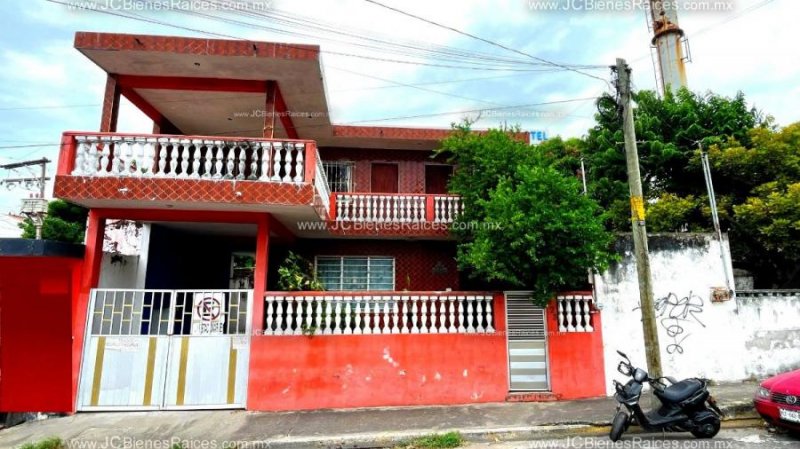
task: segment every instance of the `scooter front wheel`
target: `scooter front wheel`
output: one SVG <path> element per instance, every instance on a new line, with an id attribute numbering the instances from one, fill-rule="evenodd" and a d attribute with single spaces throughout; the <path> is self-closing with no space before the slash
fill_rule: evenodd
<path id="1" fill-rule="evenodd" d="M 609 435 L 609 437 L 613 443 L 614 442 L 618 441 L 626 429 L 628 422 L 628 415 L 623 411 L 619 411 L 614 417 L 612 421 L 611 429 Z"/>

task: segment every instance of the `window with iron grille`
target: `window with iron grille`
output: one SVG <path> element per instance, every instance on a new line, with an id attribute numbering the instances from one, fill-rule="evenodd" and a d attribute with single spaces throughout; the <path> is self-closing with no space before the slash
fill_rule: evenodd
<path id="1" fill-rule="evenodd" d="M 353 179 L 354 163 L 350 161 L 324 161 L 323 166 L 325 170 L 328 181 L 329 187 L 332 192 L 349 192 L 353 191 Z"/>
<path id="2" fill-rule="evenodd" d="M 395 261 L 393 257 L 371 256 L 318 256 L 316 260 L 316 272 L 325 289 L 331 291 L 362 291 L 367 290 L 371 291 L 378 290 L 390 291 L 394 290 L 394 275 Z"/>

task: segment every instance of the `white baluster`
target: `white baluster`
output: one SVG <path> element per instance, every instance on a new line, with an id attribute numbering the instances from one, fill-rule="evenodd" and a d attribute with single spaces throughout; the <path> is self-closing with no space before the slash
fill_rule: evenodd
<path id="1" fill-rule="evenodd" d="M 199 139 L 195 139 L 191 141 L 194 150 L 192 154 L 191 161 L 191 172 L 190 177 L 195 179 L 200 177 L 201 157 L 201 149 L 203 141 Z"/>
<path id="2" fill-rule="evenodd" d="M 294 309 L 293 305 L 294 299 L 293 297 L 286 297 L 287 301 L 286 316 L 287 318 L 286 333 L 290 335 L 295 335 L 298 333 L 296 327 L 300 327 L 295 325 L 295 320 Z"/>
<path id="3" fill-rule="evenodd" d="M 476 329 L 474 325 L 474 312 L 473 305 L 476 301 L 476 297 L 470 295 L 467 299 L 467 314 L 466 321 L 467 319 L 466 333 L 474 333 Z"/>
<path id="4" fill-rule="evenodd" d="M 344 305 L 344 315 L 343 319 L 344 325 L 343 333 L 349 335 L 353 334 L 352 325 L 352 300 L 356 298 L 351 297 Z"/>
<path id="5" fill-rule="evenodd" d="M 384 300 L 384 304 L 382 318 L 382 327 L 381 334 L 387 334 L 391 333 L 390 318 L 390 304 L 389 298 L 391 298 L 387 296 L 383 298 Z"/>
<path id="6" fill-rule="evenodd" d="M 204 140 L 204 146 L 206 147 L 206 151 L 203 163 L 203 173 L 201 177 L 204 179 L 208 179 L 212 177 L 213 160 L 213 153 L 214 141 L 208 140 Z"/>
<path id="7" fill-rule="evenodd" d="M 408 297 L 398 297 L 399 301 L 397 302 L 400 313 L 399 315 L 400 323 L 400 334 L 408 334 L 409 332 L 408 320 L 409 308 Z"/>
<path id="8" fill-rule="evenodd" d="M 428 323 L 427 325 L 428 319 L 427 308 L 428 296 L 420 296 L 421 303 L 420 318 L 420 332 L 424 334 L 428 332 Z"/>
<path id="9" fill-rule="evenodd" d="M 250 173 L 248 177 L 247 175 L 247 180 L 253 181 L 258 180 L 258 170 L 260 166 L 260 162 L 259 157 L 260 155 L 259 150 L 261 146 L 259 142 L 251 142 L 250 147 L 252 148 L 251 152 L 251 156 Z"/>
<path id="10" fill-rule="evenodd" d="M 344 195 L 337 194 L 335 198 L 336 202 L 335 201 L 336 207 L 336 220 L 339 221 L 343 221 L 343 216 L 344 210 L 343 212 L 344 206 L 343 208 Z"/>
<path id="11" fill-rule="evenodd" d="M 412 221 L 415 222 L 419 222 L 419 214 L 420 210 L 419 201 L 419 197 L 413 197 L 413 204 Z"/>
<path id="12" fill-rule="evenodd" d="M 234 179 L 235 161 L 235 153 L 238 148 L 238 144 L 235 142 L 228 145 L 228 144 L 224 145 L 229 148 L 227 152 L 228 153 L 222 152 L 222 156 L 225 160 L 225 174 L 223 175 L 223 179 Z"/>
<path id="13" fill-rule="evenodd" d="M 286 144 L 286 149 L 284 163 L 284 175 L 281 181 L 287 183 L 292 182 L 291 172 L 293 167 L 294 157 L 294 149 L 295 145 L 291 142 Z"/>
<path id="14" fill-rule="evenodd" d="M 158 161 L 155 165 L 154 170 L 157 170 L 156 177 L 162 177 L 166 176 L 166 167 L 169 148 L 169 138 L 156 138 L 159 146 L 158 153 Z"/>
<path id="15" fill-rule="evenodd" d="M 430 319 L 430 323 L 429 332 L 434 334 L 438 333 L 437 318 L 440 316 L 437 312 L 437 296 L 432 296 L 428 299 L 430 299 L 430 314 L 429 312 Z"/>
<path id="16" fill-rule="evenodd" d="M 183 148 L 181 143 L 181 139 L 175 138 L 170 138 L 171 149 L 169 157 L 169 172 L 167 176 L 171 178 L 178 178 L 178 172 L 179 160 L 182 159 L 182 154 Z"/>
<path id="17" fill-rule="evenodd" d="M 70 175 L 77 176 L 85 176 L 85 168 L 86 160 L 88 152 L 88 137 L 84 136 L 76 136 L 75 140 L 78 145 L 76 151 L 73 170 Z"/>
<path id="18" fill-rule="evenodd" d="M 260 149 L 261 163 L 261 172 L 258 180 L 264 182 L 269 181 L 269 171 L 271 160 L 271 146 L 269 142 L 259 142 L 258 145 Z"/>
<path id="19" fill-rule="evenodd" d="M 265 320 L 265 325 L 264 334 L 269 335 L 273 334 L 272 326 L 274 321 L 273 310 L 273 303 L 274 297 L 268 297 L 264 300 L 266 301 Z"/>
<path id="20" fill-rule="evenodd" d="M 273 166 L 273 174 L 270 179 L 271 181 L 280 182 L 281 180 L 280 173 L 283 163 L 282 159 L 282 155 L 283 143 L 277 142 L 272 144 L 274 149 Z"/>
<path id="21" fill-rule="evenodd" d="M 411 333 L 414 334 L 420 333 L 420 329 L 418 323 L 419 319 L 418 312 L 418 306 L 419 296 L 412 296 L 411 299 L 412 304 L 411 311 L 411 323 L 412 321 Z"/>
<path id="22" fill-rule="evenodd" d="M 399 318 L 399 297 L 395 296 L 391 299 L 393 299 L 392 314 L 392 321 L 391 334 L 400 334 L 400 328 L 398 324 Z"/>
<path id="23" fill-rule="evenodd" d="M 222 176 L 223 167 L 224 167 L 222 159 L 224 156 L 224 149 L 222 141 L 214 141 L 213 154 L 214 168 L 214 172 L 212 176 L 213 179 L 222 179 L 223 175 Z"/>
<path id="24" fill-rule="evenodd" d="M 591 303 L 592 297 L 584 297 L 583 299 L 585 307 L 584 316 L 584 323 L 585 321 L 584 331 L 589 332 L 593 332 L 594 328 L 591 324 Z"/>
<path id="25" fill-rule="evenodd" d="M 142 177 L 146 176 L 146 172 L 144 168 L 145 163 L 145 159 L 147 155 L 146 148 L 146 138 L 135 138 L 136 168 L 136 177 Z"/>
<path id="26" fill-rule="evenodd" d="M 190 148 L 189 147 L 191 141 L 187 139 L 180 139 L 180 145 L 179 154 L 180 162 L 179 162 L 181 170 L 176 176 L 180 178 L 184 178 L 188 177 L 189 157 Z"/>
<path id="27" fill-rule="evenodd" d="M 364 307 L 363 330 L 363 334 L 372 334 L 371 315 L 372 311 L 371 302 L 371 297 L 367 295 L 364 299 L 365 309 Z"/>
<path id="28" fill-rule="evenodd" d="M 302 310 L 303 330 L 305 333 L 312 332 L 313 320 L 313 316 L 311 307 L 312 303 L 312 297 L 308 296 L 299 296 L 299 305 L 303 308 L 298 307 L 298 315 L 300 315 L 300 311 Z"/>
<path id="29" fill-rule="evenodd" d="M 374 301 L 373 306 L 374 316 L 372 326 L 373 324 L 372 333 L 375 334 L 381 334 L 381 322 L 380 297 L 372 297 L 373 301 Z"/>
<path id="30" fill-rule="evenodd" d="M 577 330 L 573 324 L 573 320 L 575 317 L 575 311 L 573 310 L 573 306 L 572 302 L 573 296 L 567 296 L 566 309 L 565 313 L 567 317 L 567 332 L 574 332 Z"/>
<path id="31" fill-rule="evenodd" d="M 364 195 L 359 195 L 357 196 L 358 200 L 358 208 L 357 221 L 361 222 L 366 221 L 365 218 L 365 205 L 366 199 Z"/>
<path id="32" fill-rule="evenodd" d="M 478 333 L 483 333 L 486 329 L 483 323 L 484 319 L 483 304 L 483 297 L 478 297 L 476 304 L 476 312 L 477 324 L 476 329 Z"/>
<path id="33" fill-rule="evenodd" d="M 154 168 L 156 147 L 158 140 L 157 138 L 146 138 L 143 145 L 144 147 L 144 155 L 142 163 L 143 176 L 148 177 L 152 177 Z"/>
<path id="34" fill-rule="evenodd" d="M 458 296 L 456 304 L 456 314 L 458 323 L 457 330 L 458 333 L 466 333 L 466 328 L 464 324 L 465 318 L 465 312 L 467 300 L 467 297 L 462 296 Z"/>
<path id="35" fill-rule="evenodd" d="M 333 335 L 334 326 L 334 305 L 332 296 L 325 296 L 323 300 L 324 302 L 324 307 L 323 314 L 325 317 L 325 324 L 323 334 L 326 335 Z"/>
<path id="36" fill-rule="evenodd" d="M 455 309 L 454 305 L 455 297 L 448 297 L 449 307 L 448 306 L 449 314 L 449 322 L 448 333 L 456 333 L 457 329 L 455 325 Z"/>
<path id="37" fill-rule="evenodd" d="M 441 197 L 435 197 L 434 200 L 434 222 L 439 224 L 442 220 L 441 219 Z"/>
<path id="38" fill-rule="evenodd" d="M 342 317 L 342 297 L 337 295 L 334 299 L 335 308 L 334 306 L 334 325 L 333 334 L 342 334 L 342 325 L 341 321 Z"/>
<path id="39" fill-rule="evenodd" d="M 304 157 L 305 145 L 302 143 L 296 143 L 295 147 L 297 151 L 297 154 L 295 162 L 295 175 L 293 179 L 294 183 L 299 183 L 303 182 L 305 173 L 304 172 Z"/>
<path id="40" fill-rule="evenodd" d="M 316 329 L 315 333 L 319 334 L 323 334 L 322 313 L 322 308 L 321 301 L 322 297 L 316 296 L 312 298 L 312 312 L 314 315 L 314 324 Z"/>
<path id="41" fill-rule="evenodd" d="M 276 310 L 275 319 L 276 317 L 275 335 L 283 335 L 284 318 L 283 311 L 283 303 L 284 297 L 275 297 L 276 301 Z"/>
<path id="42" fill-rule="evenodd" d="M 563 297 L 557 297 L 557 313 L 559 329 L 559 332 L 565 332 L 566 330 L 564 312 L 564 303 L 565 301 Z"/>
<path id="43" fill-rule="evenodd" d="M 124 166 L 124 176 L 135 176 L 135 171 L 138 167 L 136 157 L 136 152 L 134 146 L 134 138 L 123 138 L 125 145 L 125 154 L 126 162 Z"/>
<path id="44" fill-rule="evenodd" d="M 486 322 L 487 324 L 485 329 L 487 333 L 492 333 L 496 331 L 493 325 L 493 296 L 485 296 L 485 310 Z"/>
<path id="45" fill-rule="evenodd" d="M 439 330 L 438 328 L 439 333 L 447 333 L 448 329 L 446 325 L 447 315 L 447 297 L 438 296 L 437 300 L 439 304 Z"/>
<path id="46" fill-rule="evenodd" d="M 352 331 L 355 334 L 362 334 L 361 323 L 362 318 L 361 311 L 361 307 L 360 302 L 356 302 L 354 313 L 354 327 Z"/>
<path id="47" fill-rule="evenodd" d="M 246 142 L 240 142 L 237 148 L 235 154 L 237 161 L 237 173 L 234 179 L 241 180 L 245 180 L 246 158 L 246 151 L 248 146 Z"/>
<path id="48" fill-rule="evenodd" d="M 100 176 L 104 176 L 109 175 L 107 171 L 108 167 L 111 150 L 111 145 L 104 145 L 101 154 L 100 161 L 99 170 L 97 174 Z"/>

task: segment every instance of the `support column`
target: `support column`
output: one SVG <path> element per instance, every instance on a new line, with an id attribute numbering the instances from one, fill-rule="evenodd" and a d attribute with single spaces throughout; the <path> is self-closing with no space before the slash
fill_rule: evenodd
<path id="1" fill-rule="evenodd" d="M 91 289 L 96 288 L 98 284 L 103 253 L 103 246 L 105 223 L 105 218 L 97 211 L 91 208 L 88 217 L 87 231 L 83 267 L 78 294 L 73 298 L 72 311 L 72 332 L 73 336 L 72 359 L 72 403 L 74 408 L 76 403 L 79 371 L 83 352 L 83 346 L 89 301 Z"/>
<path id="2" fill-rule="evenodd" d="M 254 297 L 252 311 L 252 331 L 253 335 L 258 335 L 263 331 L 264 319 L 264 295 L 267 289 L 268 260 L 269 254 L 270 214 L 264 214 L 259 220 L 257 233 L 256 256 L 254 279 Z"/>
<path id="3" fill-rule="evenodd" d="M 277 87 L 277 83 L 272 80 L 267 81 L 264 121 L 262 137 L 270 139 L 274 139 L 275 129 L 276 96 Z"/>
<path id="4" fill-rule="evenodd" d="M 108 74 L 106 84 L 100 126 L 100 132 L 116 132 L 118 118 L 121 90 L 115 74 Z"/>

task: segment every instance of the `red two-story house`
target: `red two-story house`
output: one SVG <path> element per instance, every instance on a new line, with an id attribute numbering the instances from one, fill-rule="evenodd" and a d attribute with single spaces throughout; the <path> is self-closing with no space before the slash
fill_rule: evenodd
<path id="1" fill-rule="evenodd" d="M 267 410 L 460 403 L 588 397 L 604 394 L 600 314 L 593 306 L 591 292 L 563 294 L 546 309 L 533 307 L 524 292 L 464 291 L 454 258 L 456 245 L 448 230 L 462 209 L 458 196 L 447 194 L 447 181 L 454 168 L 431 155 L 448 130 L 333 125 L 330 120 L 318 47 L 309 45 L 80 32 L 75 36 L 75 48 L 108 74 L 99 131 L 64 132 L 55 185 L 55 196 L 90 208 L 85 257 L 79 295 L 74 299 L 73 390 L 76 410 L 125 409 L 236 408 Z M 110 220 L 133 220 L 147 225 L 136 284 L 100 285 L 104 225 Z M 278 291 L 278 272 L 290 250 L 310 261 L 325 291 Z M 155 122 L 153 134 L 124 134 L 115 132 L 120 98 L 125 97 Z"/>

